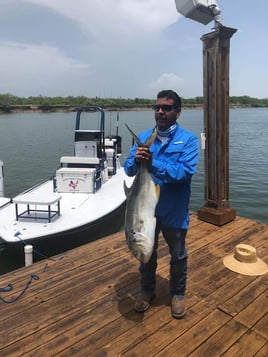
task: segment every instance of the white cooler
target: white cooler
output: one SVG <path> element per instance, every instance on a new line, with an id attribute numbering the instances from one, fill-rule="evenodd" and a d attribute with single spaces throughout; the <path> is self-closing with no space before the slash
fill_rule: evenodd
<path id="1" fill-rule="evenodd" d="M 56 170 L 57 192 L 72 192 L 91 193 L 95 193 L 95 188 L 96 168 L 70 168 L 64 167 Z"/>

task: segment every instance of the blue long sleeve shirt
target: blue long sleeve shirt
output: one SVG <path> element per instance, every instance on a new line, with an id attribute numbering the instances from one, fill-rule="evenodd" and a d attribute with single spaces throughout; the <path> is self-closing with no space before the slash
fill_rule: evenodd
<path id="1" fill-rule="evenodd" d="M 191 188 L 191 179 L 197 168 L 198 154 L 198 140 L 195 135 L 176 124 L 176 128 L 168 137 L 164 145 L 157 136 L 150 148 L 152 155 L 152 163 L 150 169 L 154 182 L 160 186 L 160 197 L 156 208 L 155 215 L 165 227 L 187 229 L 189 224 L 189 204 Z M 129 155 L 124 164 L 124 170 L 128 176 L 135 176 L 139 168 L 139 164 L 135 162 L 135 157 L 137 144 L 135 142 L 130 151 Z M 145 143 L 152 134 L 153 128 L 143 132 L 138 136 L 141 142 Z"/>

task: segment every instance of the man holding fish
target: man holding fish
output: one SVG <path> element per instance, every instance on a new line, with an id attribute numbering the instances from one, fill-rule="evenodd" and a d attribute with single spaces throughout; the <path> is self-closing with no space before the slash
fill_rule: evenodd
<path id="1" fill-rule="evenodd" d="M 171 313 L 174 318 L 182 318 L 186 312 L 184 297 L 186 288 L 187 272 L 187 253 L 185 245 L 185 240 L 189 223 L 189 204 L 191 179 L 196 170 L 198 157 L 198 140 L 196 136 L 178 125 L 177 120 L 181 113 L 181 99 L 177 93 L 171 90 L 163 90 L 157 94 L 156 104 L 152 107 L 155 113 L 156 127 L 142 132 L 138 137 L 132 132 L 135 142 L 124 165 L 125 172 L 129 176 L 137 175 L 130 190 L 125 186 L 127 201 L 125 228 L 127 243 L 132 253 L 140 262 L 141 292 L 135 303 L 134 309 L 138 312 L 145 312 L 150 306 L 151 302 L 155 296 L 157 259 L 158 236 L 161 231 L 168 245 L 170 254 L 170 279 Z"/>

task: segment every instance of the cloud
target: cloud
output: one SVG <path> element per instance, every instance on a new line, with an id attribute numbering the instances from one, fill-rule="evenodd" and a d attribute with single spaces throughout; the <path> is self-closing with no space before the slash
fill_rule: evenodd
<path id="1" fill-rule="evenodd" d="M 181 93 L 184 85 L 184 80 L 175 74 L 173 73 L 162 73 L 159 78 L 152 82 L 148 84 L 148 89 L 151 93 L 151 97 L 155 96 L 155 93 L 159 92 L 160 90 L 167 89 L 172 89 L 178 92 L 179 93 Z"/>
<path id="2" fill-rule="evenodd" d="M 159 49 L 168 54 L 170 42 L 165 30 L 178 19 L 178 14 L 173 0 L 166 0 L 162 2 L 155 0 L 42 0 L 14 0 L 12 4 L 8 3 L 6 10 L 13 23 L 6 22 L 5 36 L 0 44 L 1 54 L 0 63 L 6 70 L 1 79 L 0 92 L 26 96 L 35 95 L 71 95 L 133 97 L 153 95 L 153 84 L 148 85 L 159 71 L 163 63 L 167 66 L 171 59 L 159 55 Z M 17 15 L 20 21 L 16 21 Z"/>
<path id="3" fill-rule="evenodd" d="M 176 11 L 174 0 L 166 0 L 162 2 L 158 0 L 89 0 L 32 0 L 25 0 L 26 2 L 41 6 L 45 6 L 54 10 L 80 24 L 81 28 L 85 31 L 94 35 L 96 40 L 107 40 L 117 34 L 117 40 L 138 38 L 141 33 L 144 36 L 138 39 L 142 41 L 145 36 L 159 34 L 162 30 L 176 21 L 179 15 Z"/>
<path id="4" fill-rule="evenodd" d="M 0 62 L 0 67 L 3 69 L 1 74 L 0 93 L 15 93 L 22 96 L 26 93 L 29 95 L 37 95 L 41 94 L 46 95 L 57 95 L 64 92 L 64 88 L 69 87 L 65 93 L 70 95 L 70 90 L 72 84 L 77 82 L 86 70 L 89 74 L 89 64 L 81 62 L 65 56 L 60 52 L 58 48 L 45 45 L 40 45 L 23 44 L 12 42 L 0 42 L 0 49 L 1 53 Z"/>
<path id="5" fill-rule="evenodd" d="M 12 21 L 6 23 L 8 30 L 2 27 L 5 32 L 0 47 L 1 52 L 0 65 L 6 69 L 0 81 L 0 92 L 23 96 L 40 95 L 71 95 L 129 97 L 147 97 L 154 98 L 158 90 L 170 88 L 186 95 L 189 86 L 179 74 L 187 72 L 185 67 L 189 61 L 179 61 L 179 73 L 174 58 L 182 58 L 186 47 L 189 48 L 189 33 L 181 35 L 176 24 L 179 17 L 173 0 L 114 0 L 15 0 L 6 8 Z M 19 21 L 15 20 L 19 15 Z"/>

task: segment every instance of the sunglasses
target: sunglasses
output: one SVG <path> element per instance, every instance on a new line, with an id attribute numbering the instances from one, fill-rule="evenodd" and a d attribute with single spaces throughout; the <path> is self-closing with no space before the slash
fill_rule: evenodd
<path id="1" fill-rule="evenodd" d="M 157 104 L 155 105 L 153 105 L 152 108 L 154 111 L 158 112 L 160 109 L 165 112 L 170 112 L 176 108 L 178 108 L 172 105 L 166 104 L 161 105 Z"/>

